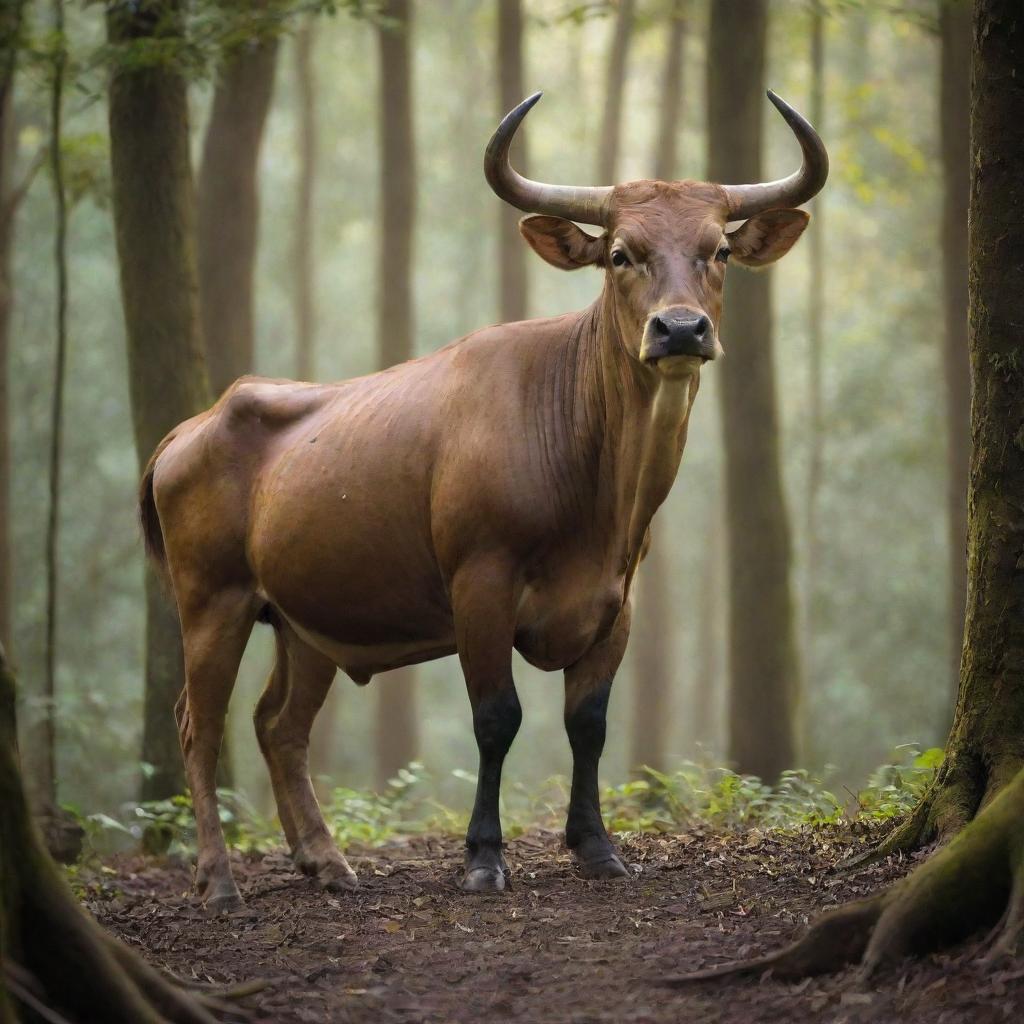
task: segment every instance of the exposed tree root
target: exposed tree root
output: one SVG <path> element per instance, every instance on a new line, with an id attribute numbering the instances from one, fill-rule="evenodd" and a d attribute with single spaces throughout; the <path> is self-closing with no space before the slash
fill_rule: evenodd
<path id="1" fill-rule="evenodd" d="M 74 1024 L 101 1019 L 106 1024 L 217 1024 L 211 1008 L 235 1010 L 211 995 L 197 998 L 171 982 L 103 930 L 81 907 L 47 854 L 30 815 L 21 780 L 15 747 L 14 683 L 0 647 L 0 976 L 7 984 L 0 986 L 0 1022 L 18 1021 L 20 1011 L 32 1018 Z"/>
<path id="2" fill-rule="evenodd" d="M 759 958 L 666 979 L 666 983 L 676 985 L 770 970 L 776 978 L 789 980 L 835 971 L 858 962 L 867 979 L 913 954 L 929 952 L 962 940 L 982 927 L 996 925 L 988 940 L 991 957 L 1020 951 L 1024 937 L 1024 770 L 953 840 L 902 881 L 870 900 L 854 903 L 823 915 L 802 938 L 781 951 Z"/>

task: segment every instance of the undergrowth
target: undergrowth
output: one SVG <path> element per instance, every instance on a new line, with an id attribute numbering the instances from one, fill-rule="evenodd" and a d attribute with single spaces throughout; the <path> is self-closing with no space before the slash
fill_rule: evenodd
<path id="1" fill-rule="evenodd" d="M 610 832 L 676 832 L 701 824 L 722 830 L 767 829 L 791 830 L 859 822 L 876 823 L 904 815 L 912 809 L 942 762 L 942 750 L 898 747 L 893 763 L 879 767 L 857 794 L 846 791 L 841 797 L 826 787 L 825 781 L 803 770 L 786 771 L 776 786 L 731 770 L 687 761 L 668 774 L 643 766 L 629 782 L 604 789 L 601 802 Z M 380 793 L 336 787 L 322 805 L 326 821 L 339 845 L 379 846 L 405 835 L 428 832 L 461 834 L 467 826 L 468 811 L 457 812 L 430 798 L 431 777 L 422 764 L 414 763 L 401 770 Z M 119 819 L 100 814 L 80 817 L 92 849 L 103 854 L 119 846 L 139 845 L 146 853 L 187 856 L 194 852 L 195 836 L 190 797 L 185 795 L 127 807 Z M 567 780 L 554 776 L 534 793 L 513 784 L 501 801 L 505 836 L 510 839 L 531 827 L 560 828 L 568 795 Z M 260 814 L 241 793 L 220 789 L 221 819 L 229 845 L 245 853 L 262 851 L 283 841 L 276 822 Z M 458 770 L 453 775 L 467 783 L 467 797 L 476 781 L 473 774 Z"/>

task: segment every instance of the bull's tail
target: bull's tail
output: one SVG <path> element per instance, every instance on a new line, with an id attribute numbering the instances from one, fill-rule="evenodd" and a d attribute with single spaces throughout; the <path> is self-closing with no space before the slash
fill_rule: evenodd
<path id="1" fill-rule="evenodd" d="M 140 483 L 138 506 L 139 517 L 146 553 L 159 567 L 162 571 L 166 571 L 166 555 L 163 535 L 154 497 L 154 477 L 156 465 L 160 456 L 177 434 L 176 428 L 170 432 L 159 444 L 147 464 Z"/>

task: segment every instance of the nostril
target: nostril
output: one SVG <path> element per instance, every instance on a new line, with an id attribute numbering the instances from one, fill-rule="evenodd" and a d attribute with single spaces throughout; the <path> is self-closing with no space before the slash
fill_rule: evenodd
<path id="1" fill-rule="evenodd" d="M 651 323 L 652 328 L 656 334 L 666 337 L 670 335 L 671 329 L 668 323 L 659 316 L 653 316 Z"/>
<path id="2" fill-rule="evenodd" d="M 698 339 L 703 339 L 706 335 L 710 327 L 710 321 L 708 317 L 702 315 L 697 321 L 693 328 L 694 334 Z"/>

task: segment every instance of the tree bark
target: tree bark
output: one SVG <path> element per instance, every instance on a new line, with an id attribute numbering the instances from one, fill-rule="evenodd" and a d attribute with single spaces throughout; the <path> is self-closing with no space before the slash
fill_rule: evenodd
<path id="1" fill-rule="evenodd" d="M 528 315 L 528 290 L 527 249 L 517 227 L 521 213 L 505 203 L 500 206 L 499 243 L 499 318 L 502 323 L 524 320 Z M 523 21 L 521 0 L 498 0 L 497 60 L 498 74 L 498 117 L 502 117 L 525 98 L 523 79 Z M 523 174 L 527 174 L 528 157 L 524 132 L 519 131 L 512 144 L 511 161 Z"/>
<path id="2" fill-rule="evenodd" d="M 1019 954 L 1024 944 L 1024 684 L 1024 516 L 1024 359 L 1020 358 L 1024 297 L 1017 278 L 1024 261 L 1024 197 L 1018 172 L 1024 161 L 1024 91 L 1015 81 L 1024 62 L 1024 23 L 1017 0 L 975 0 L 973 20 L 969 218 L 969 347 L 973 386 L 972 437 L 968 499 L 968 599 L 959 694 L 945 761 L 918 809 L 882 851 L 908 848 L 964 826 L 955 838 L 905 879 L 879 895 L 824 915 L 801 940 L 777 954 L 677 980 L 690 981 L 732 974 L 770 972 L 785 980 L 828 971 L 859 961 L 867 975 L 903 962 L 907 954 L 932 950 L 992 924 L 991 954 Z"/>
<path id="3" fill-rule="evenodd" d="M 943 353 L 947 432 L 947 484 L 949 563 L 949 628 L 951 693 L 955 694 L 959 683 L 967 591 L 966 541 L 967 537 L 967 493 L 970 457 L 970 415 L 971 393 L 968 347 L 968 206 L 970 187 L 970 114 L 971 8 L 967 0 L 941 0 L 939 13 L 941 46 L 940 77 L 940 132 L 944 181 L 942 231 L 944 318 Z"/>
<path id="4" fill-rule="evenodd" d="M 298 134 L 299 176 L 297 181 L 293 265 L 294 269 L 294 311 L 296 336 L 295 369 L 297 379 L 310 381 L 315 377 L 316 318 L 313 208 L 316 180 L 317 146 L 316 97 L 313 60 L 314 22 L 307 19 L 295 36 L 295 64 L 298 111 Z"/>
<path id="5" fill-rule="evenodd" d="M 10 501 L 10 446 L 8 376 L 8 342 L 12 301 L 11 258 L 14 234 L 14 220 L 18 203 L 13 184 L 12 173 L 17 154 L 16 131 L 14 121 L 13 92 L 17 50 L 15 44 L 19 35 L 24 3 L 17 2 L 3 5 L 0 11 L 0 38 L 7 44 L 0 52 L 0 644 L 10 649 L 12 626 L 10 603 L 11 594 L 9 505 Z"/>
<path id="6" fill-rule="evenodd" d="M 136 450 L 141 472 L 154 448 L 172 427 L 207 407 L 209 399 L 200 334 L 195 250 L 194 191 L 189 155 L 188 107 L 185 78 L 171 65 L 141 66 L 116 58 L 110 82 L 109 114 L 113 209 L 127 340 L 130 392 Z M 146 567 L 146 673 L 143 760 L 153 768 L 142 784 L 143 799 L 158 799 L 184 791 L 185 782 L 173 710 L 184 679 L 180 630 L 172 598 L 151 566 Z M 181 0 L 165 0 L 136 8 L 119 5 L 107 8 L 108 37 L 118 50 L 155 37 L 173 39 L 181 32 Z"/>
<path id="7" fill-rule="evenodd" d="M 224 56 L 205 138 L 198 182 L 198 264 L 202 331 L 211 386 L 217 395 L 241 375 L 252 372 L 254 352 L 254 302 L 253 285 L 258 236 L 258 164 L 263 132 L 273 92 L 278 40 L 269 30 L 258 38 L 248 39 Z M 226 9 L 245 4 L 240 0 L 222 0 Z M 267 0 L 258 1 L 265 8 Z"/>
<path id="8" fill-rule="evenodd" d="M 820 547 L 818 508 L 824 461 L 823 388 L 822 372 L 824 341 L 825 291 L 825 267 L 823 197 L 818 195 L 812 202 L 810 210 L 812 217 L 808 230 L 809 285 L 808 306 L 808 463 L 805 502 L 804 542 L 805 548 L 803 667 L 812 684 L 817 678 L 814 643 L 817 632 L 817 583 Z M 820 132 L 824 132 L 825 94 L 824 0 L 813 0 L 811 11 L 811 79 L 809 113 L 811 122 Z M 801 735 L 806 733 L 805 723 L 801 721 L 796 724 Z"/>
<path id="9" fill-rule="evenodd" d="M 652 167 L 656 180 L 673 181 L 678 172 L 678 141 L 683 112 L 683 75 L 685 64 L 685 49 L 688 7 L 691 0 L 672 0 L 667 19 L 666 43 L 661 74 L 661 90 L 657 129 Z"/>
<path id="10" fill-rule="evenodd" d="M 727 284 L 722 336 L 727 356 L 716 369 L 724 439 L 729 571 L 729 756 L 739 771 L 772 780 L 797 761 L 795 728 L 799 681 L 792 594 L 790 528 L 782 487 L 773 358 L 771 272 L 753 274 L 734 269 Z M 709 180 L 725 182 L 762 181 L 761 150 L 767 10 L 765 0 L 735 0 L 729 4 L 712 4 L 708 66 Z"/>
<path id="11" fill-rule="evenodd" d="M 377 279 L 377 330 L 379 362 L 382 369 L 407 360 L 413 356 L 413 253 L 415 218 L 416 175 L 411 88 L 411 52 L 412 16 L 410 0 L 385 0 L 381 8 L 382 20 L 378 30 L 379 66 L 380 221 Z M 416 756 L 418 741 L 413 668 L 405 668 L 379 678 L 376 714 L 376 741 L 377 781 L 381 785 Z"/>
<path id="12" fill-rule="evenodd" d="M 17 757 L 14 680 L 0 645 L 0 1021 L 17 1021 L 23 1008 L 26 1021 L 44 1019 L 35 1012 L 40 1007 L 54 1009 L 76 1020 L 102 1020 L 111 1024 L 214 1024 L 215 1018 L 191 996 L 173 986 L 118 941 L 107 935 L 82 909 L 46 853 L 30 817 Z"/>
<path id="13" fill-rule="evenodd" d="M 717 480 L 708 502 L 710 523 L 705 533 L 699 573 L 700 586 L 697 606 L 696 673 L 693 689 L 693 736 L 713 758 L 718 759 L 723 748 L 723 694 L 722 648 L 720 631 L 725 568 L 724 505 Z"/>
<path id="14" fill-rule="evenodd" d="M 1024 534 L 1024 362 L 1021 355 L 1021 325 L 1024 321 L 1024 296 L 1018 278 L 1024 259 L 1024 193 L 1020 188 L 1019 169 L 1024 161 L 1024 91 L 1011 85 L 1024 63 L 1024 22 L 1014 0 L 977 0 L 974 13 L 971 107 L 969 242 L 969 346 L 973 391 L 967 537 L 969 583 L 959 691 L 945 758 L 933 785 L 911 817 L 881 848 L 882 852 L 912 848 L 958 830 L 1024 766 Z"/>
<path id="15" fill-rule="evenodd" d="M 62 469 L 64 400 L 67 353 L 67 317 L 68 293 L 67 236 L 68 211 L 62 154 L 62 124 L 66 55 L 64 29 L 64 9 L 62 0 L 55 0 L 54 11 L 49 156 L 54 198 L 55 341 L 53 390 L 51 398 L 51 430 L 48 473 L 48 499 L 45 560 L 46 568 L 46 625 L 45 642 L 44 707 L 38 738 L 39 752 L 35 782 L 37 811 L 52 817 L 58 808 L 56 764 L 57 730 L 57 605 L 59 577 L 60 478 Z"/>
<path id="16" fill-rule="evenodd" d="M 671 639 L 675 633 L 670 607 L 670 547 L 657 518 L 651 527 L 652 539 L 650 551 L 637 576 L 637 611 L 634 617 L 635 678 L 633 682 L 633 716 L 629 763 L 633 766 L 646 765 L 662 771 L 667 767 L 672 678 Z M 666 25 L 666 47 L 661 79 L 662 87 L 653 157 L 655 178 L 671 181 L 675 176 L 676 144 L 682 112 L 682 48 L 685 36 L 685 10 L 688 0 L 674 0 Z"/>
<path id="17" fill-rule="evenodd" d="M 636 0 L 618 0 L 617 10 L 605 74 L 605 91 L 596 170 L 596 182 L 601 185 L 615 184 L 620 152 L 622 112 L 628 55 L 632 39 L 635 17 Z"/>

